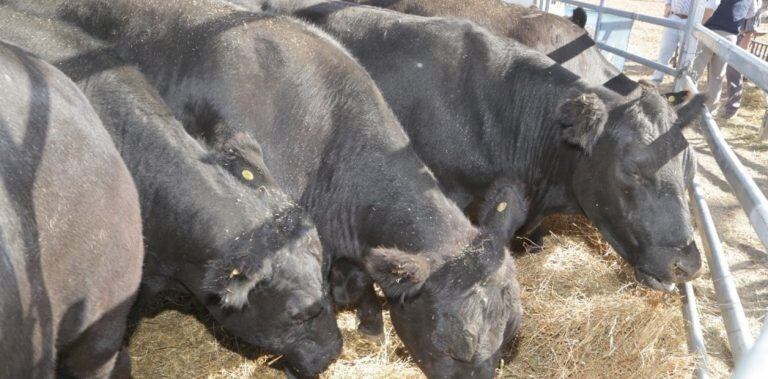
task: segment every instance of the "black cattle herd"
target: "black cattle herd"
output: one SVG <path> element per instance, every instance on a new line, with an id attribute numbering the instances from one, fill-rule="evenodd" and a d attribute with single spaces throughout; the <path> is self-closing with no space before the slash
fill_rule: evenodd
<path id="1" fill-rule="evenodd" d="M 429 378 L 493 378 L 504 346 L 514 338 L 523 316 L 515 265 L 509 249 L 520 238 L 541 239 L 539 224 L 547 214 L 583 213 L 635 271 L 638 282 L 663 292 L 698 275 L 702 261 L 693 240 L 685 187 L 695 173 L 695 159 L 681 131 L 698 117 L 704 99 L 679 93 L 662 95 L 651 85 L 626 78 L 602 57 L 584 30 L 581 12 L 571 20 L 494 0 L 378 0 L 354 2 L 297 0 L 0 0 L 0 327 L 0 377 L 128 377 L 131 366 L 124 343 L 127 317 L 141 286 L 143 298 L 171 289 L 191 294 L 231 335 L 282 357 L 288 377 L 318 376 L 341 352 L 342 339 L 334 317 L 337 306 L 355 307 L 361 333 L 377 336 L 383 332 L 382 307 L 373 285 L 385 294 L 394 327 L 413 359 Z"/>

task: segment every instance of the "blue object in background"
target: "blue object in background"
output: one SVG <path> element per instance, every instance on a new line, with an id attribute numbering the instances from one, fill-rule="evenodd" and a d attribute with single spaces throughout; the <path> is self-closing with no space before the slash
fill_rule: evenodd
<path id="1" fill-rule="evenodd" d="M 585 27 L 594 39 L 605 44 L 622 50 L 627 51 L 630 35 L 634 20 L 605 13 L 602 14 L 600 29 L 597 36 L 593 35 L 598 17 L 597 12 L 585 8 L 587 15 L 587 23 Z M 625 58 L 600 50 L 603 54 L 614 66 L 623 71 L 623 67 L 625 62 Z M 563 12 L 565 17 L 571 17 L 573 11 L 576 7 L 565 3 Z"/>

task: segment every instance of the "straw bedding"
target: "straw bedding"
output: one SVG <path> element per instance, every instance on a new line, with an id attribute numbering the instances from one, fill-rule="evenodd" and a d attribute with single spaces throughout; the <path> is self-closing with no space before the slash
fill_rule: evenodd
<path id="1" fill-rule="evenodd" d="M 687 352 L 685 331 L 677 296 L 648 291 L 634 283 L 631 272 L 599 237 L 596 230 L 577 217 L 556 217 L 547 222 L 551 231 L 540 253 L 521 254 L 517 259 L 525 316 L 519 339 L 507 350 L 497 375 L 506 378 L 578 377 L 601 378 L 644 378 L 689 377 L 695 361 Z M 282 373 L 269 367 L 278 358 L 248 347 L 227 334 L 185 296 L 167 295 L 140 307 L 143 315 L 130 340 L 134 377 L 141 378 L 185 377 L 232 378 L 282 378 Z M 411 360 L 388 323 L 383 341 L 370 341 L 357 334 L 355 316 L 350 312 L 343 312 L 338 317 L 345 345 L 342 355 L 322 376 L 326 378 L 415 378 L 423 376 Z"/>

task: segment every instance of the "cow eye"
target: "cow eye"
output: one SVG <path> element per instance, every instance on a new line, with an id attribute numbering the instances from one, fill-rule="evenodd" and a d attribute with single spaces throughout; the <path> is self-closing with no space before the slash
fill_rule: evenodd
<path id="1" fill-rule="evenodd" d="M 249 292 L 249 295 L 256 293 L 257 293 L 267 287 L 265 280 L 262 280 L 253 285 Z"/>
<path id="2" fill-rule="evenodd" d="M 641 171 L 639 166 L 633 162 L 627 162 L 624 168 L 624 174 L 630 179 L 635 182 L 640 183 L 645 180 L 645 179 Z"/>

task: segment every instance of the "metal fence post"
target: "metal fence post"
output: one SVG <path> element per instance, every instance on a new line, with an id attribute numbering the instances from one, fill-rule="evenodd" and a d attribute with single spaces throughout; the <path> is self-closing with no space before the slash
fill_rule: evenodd
<path id="1" fill-rule="evenodd" d="M 693 35 L 693 31 L 696 25 L 701 23 L 704 13 L 704 0 L 693 0 L 689 12 L 687 21 L 683 33 L 683 43 L 680 49 L 677 68 L 679 73 L 675 81 L 675 90 L 679 91 L 685 88 L 685 84 L 682 79 L 686 74 L 690 75 L 693 62 L 696 56 L 698 46 L 698 42 Z"/>
<path id="2" fill-rule="evenodd" d="M 763 116 L 763 120 L 760 129 L 760 139 L 764 141 L 768 139 L 768 111 L 767 109 L 765 113 Z M 768 96 L 766 96 L 766 104 L 768 104 Z"/>
<path id="3" fill-rule="evenodd" d="M 765 377 L 766 371 L 768 371 L 768 315 L 766 315 L 765 320 L 766 320 L 761 333 L 752 349 L 737 366 L 732 378 L 735 379 L 756 379 Z"/>
<path id="4" fill-rule="evenodd" d="M 703 197 L 703 193 L 695 180 L 689 188 L 695 217 L 704 247 L 706 257 L 714 286 L 716 297 L 724 323 L 730 348 L 735 362 L 738 363 L 743 355 L 748 351 L 752 343 L 747 321 L 739 296 L 724 253 L 722 243 L 718 235 L 707 204 Z"/>
<path id="5" fill-rule="evenodd" d="M 678 289 L 681 295 L 683 317 L 686 323 L 687 335 L 687 340 L 689 351 L 697 356 L 698 361 L 694 372 L 693 377 L 697 379 L 705 379 L 709 378 L 707 359 L 699 313 L 697 309 L 696 300 L 693 288 L 690 282 L 678 284 Z"/>
<path id="6" fill-rule="evenodd" d="M 605 0 L 600 0 L 599 7 L 600 5 L 600 9 L 598 9 L 597 13 L 597 17 L 594 34 L 594 40 L 597 40 L 599 36 L 599 32 L 601 27 L 602 15 L 603 14 L 602 9 L 605 5 Z"/>

